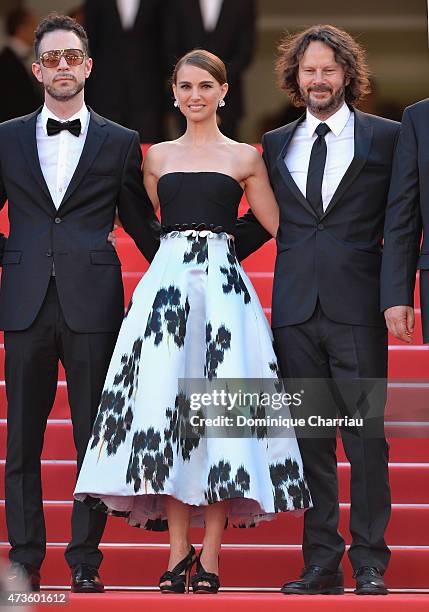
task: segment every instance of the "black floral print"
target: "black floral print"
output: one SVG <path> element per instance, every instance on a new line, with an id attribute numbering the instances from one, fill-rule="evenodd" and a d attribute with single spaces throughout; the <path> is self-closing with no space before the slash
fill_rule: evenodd
<path id="1" fill-rule="evenodd" d="M 157 347 L 164 338 L 164 326 L 166 332 L 173 337 L 175 344 L 179 347 L 183 347 L 186 333 L 186 326 L 190 308 L 187 297 L 184 306 L 181 305 L 181 291 L 176 287 L 171 285 L 167 288 L 162 288 L 157 292 L 148 321 L 144 337 L 149 338 L 154 334 L 154 343 Z"/>
<path id="2" fill-rule="evenodd" d="M 246 492 L 250 491 L 250 476 L 243 466 L 239 467 L 234 478 L 231 477 L 231 466 L 229 462 L 222 460 L 216 465 L 211 466 L 208 476 L 208 487 L 205 493 L 205 498 L 209 504 L 217 502 L 226 499 L 240 497 L 244 497 Z"/>
<path id="3" fill-rule="evenodd" d="M 288 505 L 286 496 L 291 498 L 294 510 L 310 507 L 310 494 L 305 481 L 301 478 L 298 463 L 294 460 L 289 458 L 283 463 L 270 464 L 270 474 L 272 483 L 274 487 L 274 498 L 275 512 L 283 512 L 288 510 Z"/>
<path id="4" fill-rule="evenodd" d="M 130 431 L 133 419 L 133 415 L 129 406 L 124 416 L 123 411 L 125 404 L 125 398 L 121 390 L 116 391 L 104 390 L 101 399 L 98 413 L 93 427 L 93 431 L 91 449 L 95 448 L 102 440 L 103 447 L 107 442 L 106 450 L 108 455 L 115 454 L 120 444 L 124 442 L 128 431 Z"/>
<path id="5" fill-rule="evenodd" d="M 292 498 L 293 504 L 294 509 L 300 509 L 309 507 L 311 498 L 309 490 L 304 480 L 300 479 L 297 483 L 290 484 L 288 488 L 288 495 Z"/>
<path id="6" fill-rule="evenodd" d="M 164 484 L 169 475 L 173 462 L 173 453 L 171 444 L 168 440 L 162 449 L 160 432 L 151 427 L 146 431 L 136 431 L 133 438 L 132 449 L 126 475 L 126 480 L 127 484 L 134 483 L 134 492 L 137 493 L 141 488 L 144 481 L 149 481 L 154 491 L 158 493 L 164 490 Z"/>
<path id="7" fill-rule="evenodd" d="M 128 519 L 131 515 L 131 511 L 120 511 L 111 509 L 99 498 L 97 498 L 87 495 L 83 501 L 91 510 L 104 513 L 110 516 Z M 148 519 L 143 526 L 139 523 L 133 522 L 133 526 L 137 528 L 143 528 L 147 530 L 160 532 L 168 530 L 168 521 L 165 519 L 158 518 L 156 519 Z"/>
<path id="8" fill-rule="evenodd" d="M 256 407 L 252 403 L 250 406 L 250 415 L 252 419 L 262 419 L 261 423 L 265 423 L 264 422 L 266 418 L 266 413 L 265 406 L 259 401 Z M 250 428 L 252 436 L 256 435 L 257 439 L 263 439 L 267 437 L 267 426 L 266 424 L 251 424 Z"/>
<path id="9" fill-rule="evenodd" d="M 231 333 L 223 324 L 219 327 L 214 339 L 212 336 L 212 326 L 209 321 L 206 325 L 206 361 L 204 371 L 205 376 L 210 380 L 217 377 L 217 368 L 224 360 L 224 355 L 225 351 L 230 349 L 231 345 Z"/>
<path id="10" fill-rule="evenodd" d="M 106 443 L 106 451 L 108 455 L 116 454 L 118 447 L 125 441 L 127 433 L 131 428 L 133 420 L 133 413 L 131 407 L 127 404 L 133 395 L 138 374 L 140 362 L 142 345 L 142 338 L 135 339 L 130 355 L 122 355 L 121 361 L 122 369 L 114 377 L 112 389 L 104 389 L 101 398 L 98 413 L 93 427 L 91 449 L 95 448 L 101 441 L 102 445 L 100 452 Z"/>
<path id="11" fill-rule="evenodd" d="M 228 262 L 232 265 L 237 264 L 237 260 L 238 261 L 236 257 L 234 240 L 230 238 L 228 238 L 227 245 L 227 256 Z"/>
<path id="12" fill-rule="evenodd" d="M 122 370 L 115 375 L 113 383 L 114 387 L 121 386 L 125 392 L 128 388 L 128 399 L 132 397 L 134 390 L 134 383 L 138 378 L 139 367 L 142 347 L 143 342 L 142 338 L 138 338 L 133 344 L 132 350 L 130 355 L 123 355 L 121 359 Z"/>
<path id="13" fill-rule="evenodd" d="M 102 512 L 108 514 L 112 516 L 123 518 L 128 518 L 130 514 L 130 511 L 120 511 L 109 509 L 107 505 L 100 499 L 88 495 L 84 500 L 85 505 L 98 512 Z"/>
<path id="14" fill-rule="evenodd" d="M 220 269 L 221 273 L 226 276 L 226 281 L 222 286 L 223 293 L 228 294 L 234 291 L 238 295 L 243 294 L 244 303 L 246 304 L 250 303 L 251 298 L 243 279 L 240 273 L 236 256 L 234 242 L 232 239 L 228 239 L 227 259 L 230 265 L 229 267 L 225 266 L 221 266 Z"/>
<path id="15" fill-rule="evenodd" d="M 226 282 L 222 286 L 223 292 L 226 294 L 232 293 L 233 289 L 236 294 L 243 294 L 244 305 L 250 303 L 251 299 L 249 292 L 239 271 L 236 265 L 231 265 L 229 268 L 222 266 L 220 268 L 221 273 L 226 276 Z"/>
<path id="16" fill-rule="evenodd" d="M 278 379 L 274 382 L 274 386 L 277 392 L 281 392 L 283 389 L 283 385 L 282 381 L 281 374 L 277 361 L 272 361 L 268 363 L 269 367 L 272 372 L 276 374 L 277 378 Z"/>
<path id="17" fill-rule="evenodd" d="M 195 261 L 198 265 L 208 261 L 208 248 L 207 237 L 198 236 L 194 238 L 191 234 L 188 238 L 188 245 L 190 248 L 184 253 L 183 258 L 183 263 L 188 264 Z"/>
<path id="18" fill-rule="evenodd" d="M 168 521 L 165 519 L 157 518 L 159 519 L 148 519 L 143 527 L 147 530 L 160 532 L 168 530 Z M 141 525 L 134 525 L 137 527 L 141 527 Z"/>
<path id="19" fill-rule="evenodd" d="M 176 446 L 176 453 L 181 453 L 183 460 L 188 461 L 193 450 L 199 447 L 200 439 L 205 433 L 205 427 L 203 423 L 201 426 L 193 427 L 189 421 L 192 415 L 198 416 L 198 421 L 204 417 L 203 413 L 200 409 L 196 411 L 191 410 L 189 398 L 182 391 L 176 396 L 174 409 L 167 408 L 166 413 L 168 428 L 164 430 L 164 434 L 165 440 Z"/>

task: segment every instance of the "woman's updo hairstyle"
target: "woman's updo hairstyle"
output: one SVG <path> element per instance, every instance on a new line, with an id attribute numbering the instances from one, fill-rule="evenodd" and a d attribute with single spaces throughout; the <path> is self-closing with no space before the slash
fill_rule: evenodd
<path id="1" fill-rule="evenodd" d="M 185 65 L 189 65 L 197 67 L 206 71 L 221 85 L 227 82 L 227 74 L 224 62 L 214 54 L 208 51 L 201 49 L 194 49 L 183 56 L 176 64 L 172 76 L 172 83 L 177 84 L 177 76 L 179 69 Z"/>

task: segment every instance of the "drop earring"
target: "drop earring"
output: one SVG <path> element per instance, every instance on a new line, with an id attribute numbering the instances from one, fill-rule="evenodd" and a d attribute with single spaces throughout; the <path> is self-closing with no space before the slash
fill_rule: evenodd
<path id="1" fill-rule="evenodd" d="M 179 104 L 177 100 L 175 99 L 173 104 L 175 108 L 178 108 L 179 106 Z"/>
<path id="2" fill-rule="evenodd" d="M 221 108 L 225 106 L 225 102 L 224 99 L 220 99 L 218 105 Z"/>

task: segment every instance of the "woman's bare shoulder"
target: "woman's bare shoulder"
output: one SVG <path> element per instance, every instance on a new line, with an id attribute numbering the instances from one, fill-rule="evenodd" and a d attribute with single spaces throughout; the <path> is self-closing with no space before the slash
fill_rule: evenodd
<path id="1" fill-rule="evenodd" d="M 230 144 L 231 150 L 234 154 L 238 156 L 244 161 L 248 163 L 253 163 L 260 158 L 260 154 L 256 148 L 252 145 L 246 143 L 233 141 L 232 140 L 227 144 Z"/>
<path id="2" fill-rule="evenodd" d="M 165 141 L 155 144 L 151 145 L 146 154 L 145 158 L 151 161 L 155 161 L 162 160 L 174 149 L 176 141 Z"/>

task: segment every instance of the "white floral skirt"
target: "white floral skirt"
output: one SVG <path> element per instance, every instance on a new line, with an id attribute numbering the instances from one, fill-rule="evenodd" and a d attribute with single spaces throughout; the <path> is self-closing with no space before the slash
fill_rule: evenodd
<path id="1" fill-rule="evenodd" d="M 278 379 L 278 369 L 270 329 L 254 288 L 236 258 L 233 240 L 228 235 L 208 232 L 172 232 L 161 238 L 160 248 L 150 267 L 136 288 L 120 331 L 107 375 L 98 412 L 75 490 L 75 497 L 95 509 L 126 518 L 131 525 L 154 530 L 167 529 L 165 498 L 169 495 L 191 506 L 191 526 L 203 526 L 205 505 L 228 499 L 228 523 L 237 526 L 253 526 L 261 520 L 271 520 L 278 512 L 293 511 L 301 512 L 312 505 L 295 436 L 271 437 L 260 432 L 239 438 L 217 437 L 202 434 L 191 438 L 183 437 L 181 424 L 190 414 L 189 400 L 180 388 L 180 379 Z"/>

